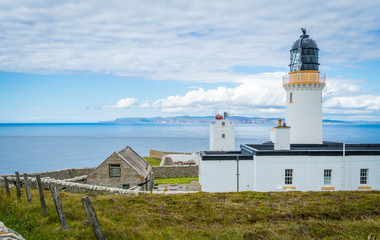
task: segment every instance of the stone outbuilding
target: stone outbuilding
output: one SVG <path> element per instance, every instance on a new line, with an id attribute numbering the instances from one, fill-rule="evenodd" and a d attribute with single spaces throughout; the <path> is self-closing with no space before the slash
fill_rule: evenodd
<path id="1" fill-rule="evenodd" d="M 108 158 L 89 174 L 87 178 L 87 183 L 89 184 L 128 189 L 137 185 L 145 182 L 149 180 L 149 177 L 152 170 L 152 166 L 140 156 L 129 146 L 125 147 L 127 148 L 120 150 L 122 151 L 112 153 Z"/>

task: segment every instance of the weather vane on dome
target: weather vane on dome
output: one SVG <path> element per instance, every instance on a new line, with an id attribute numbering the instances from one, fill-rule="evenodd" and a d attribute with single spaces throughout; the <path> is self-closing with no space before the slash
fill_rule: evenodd
<path id="1" fill-rule="evenodd" d="M 303 33 L 303 35 L 306 35 L 306 29 L 305 28 L 301 28 L 301 30 Z"/>

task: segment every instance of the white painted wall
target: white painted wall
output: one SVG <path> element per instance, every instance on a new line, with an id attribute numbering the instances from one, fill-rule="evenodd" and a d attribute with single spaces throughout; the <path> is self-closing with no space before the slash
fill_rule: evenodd
<path id="1" fill-rule="evenodd" d="M 254 182 L 254 174 L 253 176 L 254 169 L 254 165 L 252 160 L 240 160 L 239 163 L 239 191 L 253 191 L 254 187 L 253 180 Z"/>
<path id="2" fill-rule="evenodd" d="M 275 135 L 274 128 L 270 129 L 270 140 L 273 144 L 275 140 Z"/>
<path id="3" fill-rule="evenodd" d="M 210 124 L 210 151 L 233 151 L 235 148 L 234 127 L 233 123 L 231 121 L 223 119 L 223 120 L 216 119 L 215 122 Z M 223 135 L 224 133 L 224 137 L 223 139 Z"/>
<path id="4" fill-rule="evenodd" d="M 237 161 L 233 160 L 213 161 L 207 160 L 205 161 L 201 161 L 200 168 L 200 182 L 202 191 L 209 192 L 237 192 Z M 239 165 L 239 191 L 253 191 L 253 161 L 245 160 L 238 161 Z"/>
<path id="5" fill-rule="evenodd" d="M 254 156 L 254 160 L 249 160 L 239 161 L 240 178 L 240 191 L 288 191 L 283 189 L 284 186 L 294 186 L 296 191 L 322 191 L 322 187 L 333 187 L 337 190 L 357 190 L 360 185 L 360 168 L 369 168 L 368 184 L 365 186 L 370 186 L 372 190 L 380 190 L 380 156 L 348 156 L 344 158 L 344 162 L 342 156 Z M 223 192 L 236 191 L 236 161 L 201 161 L 200 168 L 202 191 L 211 192 Z M 293 169 L 293 185 L 285 185 L 285 169 Z M 332 178 L 331 185 L 327 186 L 324 185 L 324 169 L 332 169 Z"/>
<path id="6" fill-rule="evenodd" d="M 256 180 L 255 191 L 282 191 L 282 187 L 285 186 L 285 169 L 293 169 L 294 179 L 292 186 L 296 186 L 296 190 L 305 191 L 321 191 L 324 186 L 324 169 L 332 169 L 332 181 L 330 186 L 335 187 L 335 190 L 357 190 L 360 185 L 360 168 L 369 168 L 368 186 L 375 190 L 380 190 L 380 156 L 349 156 L 344 158 L 345 166 L 343 170 L 343 156 L 255 156 L 256 166 Z"/>
<path id="7" fill-rule="evenodd" d="M 380 190 L 380 156 L 347 156 L 346 158 L 345 156 L 346 175 L 345 177 L 347 182 L 345 187 L 350 190 L 357 190 L 358 186 L 362 186 L 360 183 L 360 168 L 369 168 L 368 186 L 371 186 L 371 190 Z"/>
<path id="8" fill-rule="evenodd" d="M 209 161 L 200 161 L 202 162 L 200 166 L 201 168 L 200 173 L 202 174 L 201 179 L 201 183 L 200 181 L 202 191 L 209 192 L 231 192 L 236 191 L 236 161 Z"/>
<path id="9" fill-rule="evenodd" d="M 286 92 L 286 124 L 291 127 L 290 143 L 316 144 L 322 144 L 323 140 L 322 133 L 322 91 L 325 85 L 323 84 L 295 84 L 291 85 L 283 85 Z M 290 93 L 293 93 L 293 99 L 292 104 L 290 101 Z"/>
<path id="10" fill-rule="evenodd" d="M 274 150 L 290 150 L 290 134 L 291 128 L 289 127 L 275 127 L 274 130 Z"/>

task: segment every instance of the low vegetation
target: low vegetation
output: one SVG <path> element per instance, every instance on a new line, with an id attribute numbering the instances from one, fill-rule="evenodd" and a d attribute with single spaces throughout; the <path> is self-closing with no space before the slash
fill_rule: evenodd
<path id="1" fill-rule="evenodd" d="M 149 157 L 142 157 L 152 166 L 160 166 L 161 160 L 161 159 Z"/>
<path id="2" fill-rule="evenodd" d="M 252 192 L 230 193 L 206 193 L 167 195 L 114 196 L 108 195 L 89 195 L 93 204 L 106 239 L 318 239 L 322 238 L 335 239 L 373 239 L 380 237 L 380 191 L 375 191 L 351 192 L 274 192 L 264 193 Z M 9 227 L 19 232 L 27 239 L 93 239 L 94 237 L 80 199 L 85 195 L 60 192 L 60 197 L 69 227 L 69 232 L 65 233 L 61 231 L 59 222 L 50 191 L 44 191 L 48 209 L 48 217 L 42 217 L 37 190 L 32 190 L 33 203 L 28 205 L 24 191 L 21 201 L 17 201 L 15 189 L 11 189 L 11 198 L 6 197 L 4 188 L 0 187 L 0 219 Z"/>
<path id="3" fill-rule="evenodd" d="M 200 179 L 197 177 L 182 177 L 178 178 L 164 178 L 156 179 L 153 181 L 157 184 L 188 184 L 192 181 L 197 181 Z"/>

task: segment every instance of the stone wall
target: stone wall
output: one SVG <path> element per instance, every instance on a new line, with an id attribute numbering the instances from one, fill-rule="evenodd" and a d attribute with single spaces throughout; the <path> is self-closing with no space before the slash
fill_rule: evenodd
<path id="1" fill-rule="evenodd" d="M 164 155 L 173 154 L 191 154 L 193 153 L 177 152 L 171 152 L 163 151 L 155 150 L 151 149 L 149 155 L 149 157 L 155 158 L 162 159 L 162 158 Z"/>
<path id="2" fill-rule="evenodd" d="M 154 178 L 161 178 L 182 177 L 198 177 L 199 173 L 199 169 L 197 165 L 173 165 L 169 166 L 153 166 L 153 174 Z M 82 177 L 85 175 L 89 175 L 95 168 L 76 168 L 45 172 L 28 173 L 28 177 L 34 177 L 39 174 L 41 175 L 41 178 L 52 178 L 57 180 L 61 180 L 66 179 L 66 183 L 68 179 L 72 179 L 77 177 L 81 177 L 79 180 L 75 179 L 74 181 L 83 183 L 87 181 Z M 14 177 L 16 175 L 0 175 L 0 184 L 2 181 L 2 176 Z M 20 178 L 23 179 L 22 173 L 20 173 Z M 95 184 L 97 183 L 89 181 L 90 184 Z M 143 182 L 143 179 L 139 180 Z M 116 187 L 121 187 L 120 185 Z"/>
<path id="3" fill-rule="evenodd" d="M 99 194 L 127 195 L 134 194 L 138 194 L 138 190 L 127 190 L 125 189 L 108 187 L 91 185 L 72 182 L 68 182 L 63 180 L 57 180 L 50 178 L 41 178 L 42 187 L 46 190 L 50 189 L 50 185 L 56 185 L 58 190 L 67 192 L 76 193 Z M 36 179 L 37 178 L 31 177 L 29 179 L 29 184 L 31 188 L 37 188 Z M 15 186 L 16 177 L 7 177 L 11 187 Z M 4 180 L 3 177 L 0 181 L 0 186 L 4 184 Z M 24 183 L 24 179 L 20 178 L 21 184 L 23 187 Z"/>
<path id="4" fill-rule="evenodd" d="M 173 165 L 169 166 L 153 166 L 153 177 L 156 178 L 163 178 L 182 177 L 198 177 L 199 173 L 199 167 L 196 165 L 185 166 L 183 165 Z"/>
<path id="5" fill-rule="evenodd" d="M 48 177 L 60 180 L 74 178 L 79 176 L 88 175 L 96 168 L 92 167 L 89 167 L 91 168 L 74 168 L 59 170 L 54 171 L 38 172 L 32 173 L 28 173 L 28 176 L 33 176 L 40 175 L 42 179 Z M 0 177 L 3 176 L 16 176 L 13 174 L 9 175 L 1 175 Z M 22 173 L 19 174 L 22 175 Z"/>

